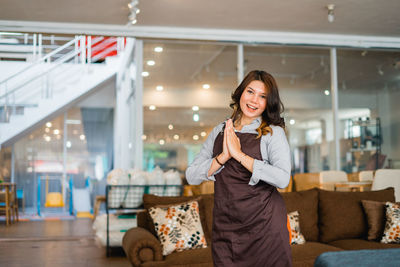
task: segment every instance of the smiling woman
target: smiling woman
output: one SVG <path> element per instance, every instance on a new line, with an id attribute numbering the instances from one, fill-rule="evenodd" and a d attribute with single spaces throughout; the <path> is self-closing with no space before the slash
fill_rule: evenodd
<path id="1" fill-rule="evenodd" d="M 291 266 L 291 253 L 289 243 L 289 234 L 286 226 L 287 220 L 285 204 L 276 187 L 283 188 L 287 186 L 289 181 L 291 165 L 290 160 L 290 151 L 284 130 L 285 126 L 284 119 L 280 117 L 284 107 L 280 100 L 277 86 L 273 76 L 263 71 L 254 70 L 250 72 L 239 85 L 232 95 L 232 102 L 230 106 L 233 110 L 232 118 L 215 127 L 204 144 L 200 152 L 186 171 L 186 178 L 189 184 L 199 184 L 204 181 L 210 180 L 214 181 L 214 200 L 212 246 L 214 266 Z"/>

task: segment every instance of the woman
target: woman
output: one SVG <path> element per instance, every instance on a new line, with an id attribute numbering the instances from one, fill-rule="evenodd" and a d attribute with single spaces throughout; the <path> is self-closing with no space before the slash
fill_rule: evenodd
<path id="1" fill-rule="evenodd" d="M 213 218 L 212 247 L 214 266 L 250 266 L 254 267 L 269 266 L 291 266 L 291 252 L 289 242 L 289 234 L 287 228 L 287 216 L 285 204 L 276 187 L 283 188 L 289 184 L 291 166 L 290 161 L 290 151 L 284 130 L 285 126 L 284 119 L 280 117 L 283 107 L 275 80 L 271 75 L 263 71 L 251 71 L 244 79 L 232 95 L 232 102 L 229 106 L 234 110 L 231 118 L 213 129 L 203 146 L 200 152 L 186 171 L 186 178 L 189 184 L 199 184 L 204 181 L 213 180 L 215 188 Z"/>

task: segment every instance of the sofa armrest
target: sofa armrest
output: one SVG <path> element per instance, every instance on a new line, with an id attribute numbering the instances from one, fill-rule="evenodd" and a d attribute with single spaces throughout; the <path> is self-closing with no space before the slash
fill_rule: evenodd
<path id="1" fill-rule="evenodd" d="M 123 237 L 123 248 L 128 258 L 133 265 L 139 267 L 143 262 L 152 261 L 159 261 L 163 260 L 161 243 L 159 241 L 154 235 L 147 230 L 140 227 L 136 227 L 128 230 Z"/>

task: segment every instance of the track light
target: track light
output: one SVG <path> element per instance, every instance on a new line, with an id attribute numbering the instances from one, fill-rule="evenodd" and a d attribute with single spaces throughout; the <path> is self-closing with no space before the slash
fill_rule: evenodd
<path id="1" fill-rule="evenodd" d="M 132 0 L 128 5 L 129 10 L 130 8 L 130 13 L 128 17 L 129 21 L 128 25 L 129 24 L 136 24 L 137 22 L 137 14 L 141 13 L 140 12 L 140 9 L 137 7 L 139 3 L 139 0 Z"/>
<path id="2" fill-rule="evenodd" d="M 328 9 L 328 16 L 327 18 L 330 23 L 334 22 L 335 18 L 334 13 L 335 6 L 334 4 L 330 4 L 325 7 Z"/>

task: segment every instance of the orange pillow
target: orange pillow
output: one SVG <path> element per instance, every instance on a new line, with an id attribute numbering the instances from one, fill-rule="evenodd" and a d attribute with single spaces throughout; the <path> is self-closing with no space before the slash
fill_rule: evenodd
<path id="1" fill-rule="evenodd" d="M 291 233 L 292 233 L 290 224 L 289 215 L 287 215 L 287 227 L 289 234 L 289 244 L 291 244 L 291 240 L 292 238 Z"/>

